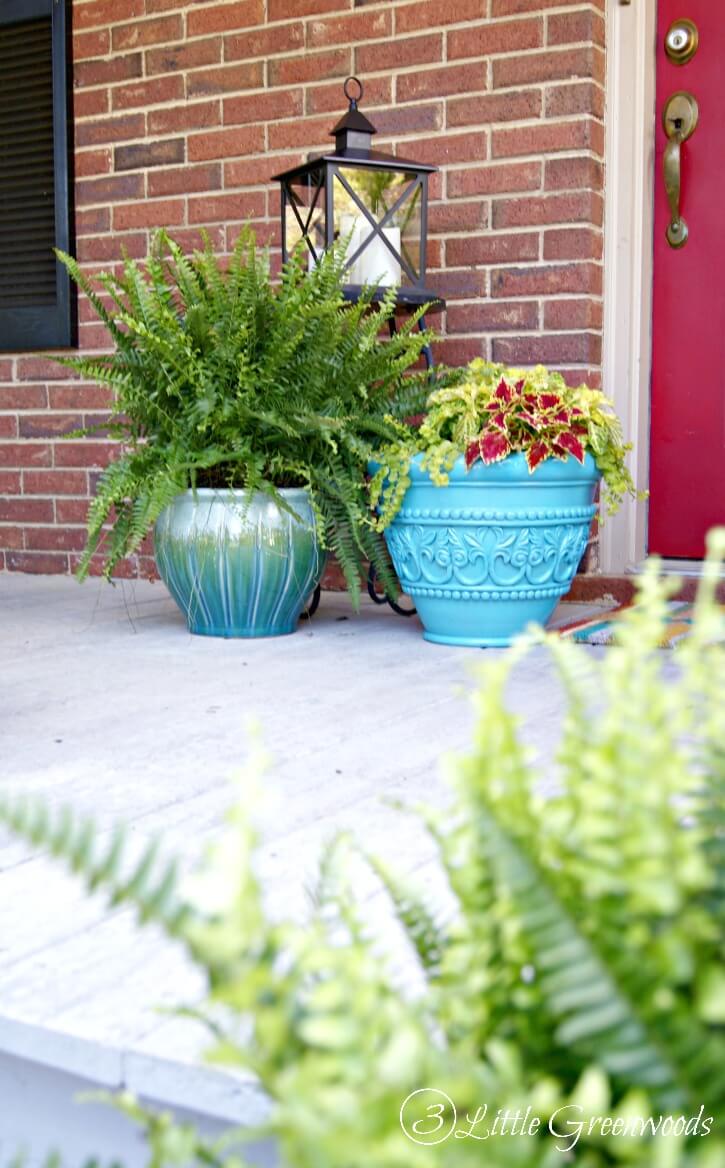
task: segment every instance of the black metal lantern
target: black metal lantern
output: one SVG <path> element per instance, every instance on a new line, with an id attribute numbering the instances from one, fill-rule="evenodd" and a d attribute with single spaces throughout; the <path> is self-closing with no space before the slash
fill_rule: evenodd
<path id="1" fill-rule="evenodd" d="M 308 249 L 310 266 L 338 239 L 347 239 L 345 296 L 356 300 L 363 285 L 373 285 L 380 293 L 392 285 L 397 288 L 397 302 L 402 306 L 415 306 L 430 302 L 438 308 L 444 304 L 426 285 L 428 177 L 437 168 L 370 149 L 375 128 L 358 107 L 364 88 L 358 79 L 350 76 L 343 86 L 350 107 L 331 132 L 335 139 L 335 150 L 273 177 L 281 184 L 282 251 L 284 260 L 302 243 Z"/>

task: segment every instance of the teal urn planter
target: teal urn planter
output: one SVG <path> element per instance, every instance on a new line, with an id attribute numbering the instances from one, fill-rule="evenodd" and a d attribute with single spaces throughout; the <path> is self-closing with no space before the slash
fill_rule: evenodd
<path id="1" fill-rule="evenodd" d="M 589 530 L 595 511 L 594 494 L 601 475 L 590 453 L 582 464 L 570 456 L 566 461 L 546 459 L 530 475 L 524 454 L 517 452 L 490 466 L 478 461 L 467 471 L 462 457 L 454 464 L 447 487 L 436 486 L 420 465 L 422 454 L 411 459 L 410 484 L 399 512 L 384 534 L 402 589 L 413 598 L 428 641 L 452 645 L 484 647 L 506 645 L 531 622 L 546 624 L 561 596 L 568 591 L 587 544 Z"/>
<path id="2" fill-rule="evenodd" d="M 305 603 L 320 581 L 325 560 L 316 535 L 315 518 L 306 489 L 282 489 L 280 493 L 299 518 L 280 508 L 268 495 L 240 490 L 203 488 L 179 494 L 160 515 L 153 531 L 158 572 L 187 620 L 190 632 L 201 635 L 225 637 L 262 637 L 288 634 L 294 632 Z"/>

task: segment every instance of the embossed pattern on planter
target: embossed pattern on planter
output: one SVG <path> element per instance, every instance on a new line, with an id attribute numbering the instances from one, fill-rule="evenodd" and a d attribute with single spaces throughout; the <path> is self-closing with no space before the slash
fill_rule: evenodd
<path id="1" fill-rule="evenodd" d="M 405 522 L 401 514 L 388 533 L 388 545 L 404 591 L 414 596 L 419 586 L 440 588 L 445 586 L 484 589 L 490 594 L 501 588 L 511 597 L 511 590 L 523 590 L 524 596 L 529 590 L 554 585 L 569 585 L 586 546 L 589 523 L 595 507 L 581 508 L 583 522 L 551 525 L 551 512 L 536 515 L 546 526 L 520 526 L 520 520 L 505 526 L 505 514 L 488 512 L 496 520 L 483 526 L 479 515 L 471 511 L 465 528 Z M 458 512 L 447 512 L 452 521 L 464 518 Z"/>

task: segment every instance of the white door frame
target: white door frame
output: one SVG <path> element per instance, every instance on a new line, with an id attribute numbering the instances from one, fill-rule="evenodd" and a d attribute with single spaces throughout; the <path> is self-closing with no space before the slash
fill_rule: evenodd
<path id="1" fill-rule="evenodd" d="M 629 463 L 639 488 L 648 485 L 652 314 L 656 53 L 656 0 L 607 0 L 607 68 L 604 273 L 603 385 L 623 422 L 626 438 L 635 444 Z M 601 571 L 612 575 L 632 570 L 645 558 L 647 549 L 646 504 L 627 500 L 618 515 L 604 523 L 600 536 Z"/>

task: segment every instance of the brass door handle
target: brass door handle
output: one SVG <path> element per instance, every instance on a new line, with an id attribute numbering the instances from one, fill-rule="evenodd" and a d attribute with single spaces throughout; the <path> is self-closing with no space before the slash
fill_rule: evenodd
<path id="1" fill-rule="evenodd" d="M 666 229 L 666 236 L 671 248 L 681 248 L 686 243 L 689 233 L 687 224 L 680 212 L 681 190 L 681 144 L 691 136 L 697 125 L 699 114 L 697 101 L 692 94 L 685 92 L 677 92 L 670 97 L 664 107 L 662 118 L 664 130 L 669 140 L 665 148 L 663 160 L 664 181 L 670 212 L 670 221 Z"/>

